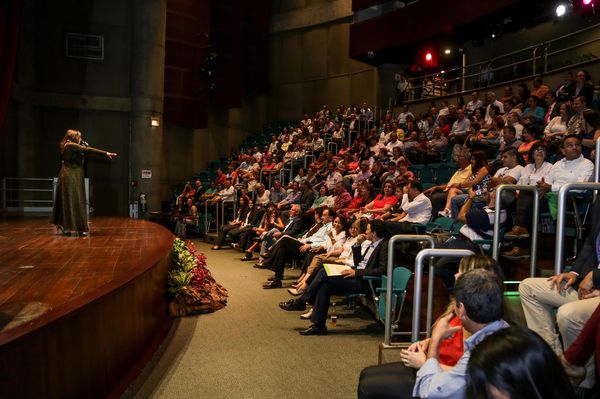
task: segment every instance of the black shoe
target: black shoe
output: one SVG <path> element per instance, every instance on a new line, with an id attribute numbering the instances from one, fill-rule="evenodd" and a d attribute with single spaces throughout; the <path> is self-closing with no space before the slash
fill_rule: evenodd
<path id="1" fill-rule="evenodd" d="M 274 276 L 269 277 L 267 280 L 269 281 L 273 281 L 277 278 Z"/>
<path id="2" fill-rule="evenodd" d="M 263 284 L 263 289 L 282 288 L 282 284 L 281 280 L 277 279 L 273 279 L 273 280 L 267 283 Z"/>
<path id="3" fill-rule="evenodd" d="M 310 327 L 305 330 L 300 331 L 301 336 L 302 335 L 327 335 L 327 328 L 324 326 L 318 326 L 314 324 L 313 323 Z"/>
<path id="4" fill-rule="evenodd" d="M 303 301 L 299 299 L 291 299 L 287 301 L 279 303 L 280 308 L 287 311 L 302 311 L 306 310 L 306 303 Z"/>

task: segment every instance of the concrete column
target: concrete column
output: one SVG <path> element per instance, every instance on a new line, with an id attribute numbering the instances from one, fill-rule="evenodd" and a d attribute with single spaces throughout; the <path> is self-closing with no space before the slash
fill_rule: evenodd
<path id="1" fill-rule="evenodd" d="M 163 115 L 166 9 L 166 0 L 133 0 L 133 29 L 131 75 L 131 97 L 132 101 L 130 143 L 130 166 L 131 180 L 138 182 L 138 189 L 132 189 L 130 202 L 135 202 L 140 193 L 146 193 L 148 200 L 148 208 L 154 210 L 160 208 L 163 155 Z M 151 127 L 150 117 L 160 117 L 160 127 Z M 142 170 L 150 170 L 152 174 L 151 179 L 142 179 Z"/>

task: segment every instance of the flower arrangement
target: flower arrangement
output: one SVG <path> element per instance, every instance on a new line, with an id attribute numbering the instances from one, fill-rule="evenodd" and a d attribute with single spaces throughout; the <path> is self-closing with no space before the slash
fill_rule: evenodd
<path id="1" fill-rule="evenodd" d="M 172 258 L 173 267 L 168 276 L 168 291 L 172 297 L 169 307 L 172 316 L 182 316 L 195 313 L 204 313 L 213 312 L 225 306 L 227 301 L 227 290 L 217 283 L 206 266 L 206 255 L 198 253 L 192 241 L 186 242 L 176 237 L 173 243 Z"/>

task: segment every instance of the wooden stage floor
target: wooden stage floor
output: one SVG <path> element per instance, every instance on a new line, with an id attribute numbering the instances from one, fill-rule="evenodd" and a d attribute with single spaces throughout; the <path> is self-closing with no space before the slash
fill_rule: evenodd
<path id="1" fill-rule="evenodd" d="M 166 276 L 173 236 L 166 228 L 152 222 L 122 218 L 93 218 L 90 225 L 91 235 L 86 237 L 70 237 L 61 235 L 43 218 L 11 217 L 0 214 L 0 372 L 15 365 L 8 364 L 5 355 L 16 356 L 23 350 L 28 337 L 36 337 L 42 345 L 56 336 L 61 329 L 68 331 L 74 329 L 72 338 L 64 337 L 64 331 L 59 338 L 72 341 L 65 346 L 74 345 L 73 351 L 80 350 L 77 346 L 78 333 L 91 337 L 80 344 L 89 352 L 89 346 L 97 345 L 99 351 L 107 351 L 102 342 L 94 343 L 92 336 L 97 334 L 101 342 L 115 336 L 117 341 L 130 332 L 133 339 L 151 340 L 157 329 L 170 327 L 170 321 L 167 316 Z M 122 345 L 134 346 L 136 354 L 128 353 L 129 360 L 119 364 L 121 374 L 129 372 L 128 368 L 142 356 L 150 342 L 130 343 L 123 341 Z M 114 393 L 114 385 L 125 383 L 122 375 L 102 380 L 98 383 L 113 385 L 96 393 L 104 395 Z M 46 386 L 30 393 L 47 397 L 62 396 L 61 390 Z M 54 348 L 45 353 L 54 353 L 58 361 L 68 361 L 70 355 L 62 352 L 66 348 Z M 44 383 L 52 385 L 52 379 L 59 380 L 75 377 L 64 375 L 49 375 Z M 85 387 L 66 394 L 86 395 Z M 105 363 L 102 353 L 94 354 L 90 352 L 87 356 L 99 356 L 98 362 Z M 10 393 L 12 389 L 4 390 L 0 380 L 0 393 Z M 51 335 L 42 338 L 46 330 Z M 28 384 L 25 379 L 18 384 Z M 88 378 L 84 383 L 93 383 Z M 63 324 L 75 321 L 72 325 Z M 73 368 L 81 367 L 76 363 Z"/>

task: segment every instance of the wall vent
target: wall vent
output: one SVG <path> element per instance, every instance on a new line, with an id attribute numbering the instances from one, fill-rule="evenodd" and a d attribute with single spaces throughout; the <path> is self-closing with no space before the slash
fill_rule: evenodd
<path id="1" fill-rule="evenodd" d="M 104 36 L 73 33 L 66 33 L 66 56 L 72 58 L 76 58 L 96 60 L 104 60 Z"/>

